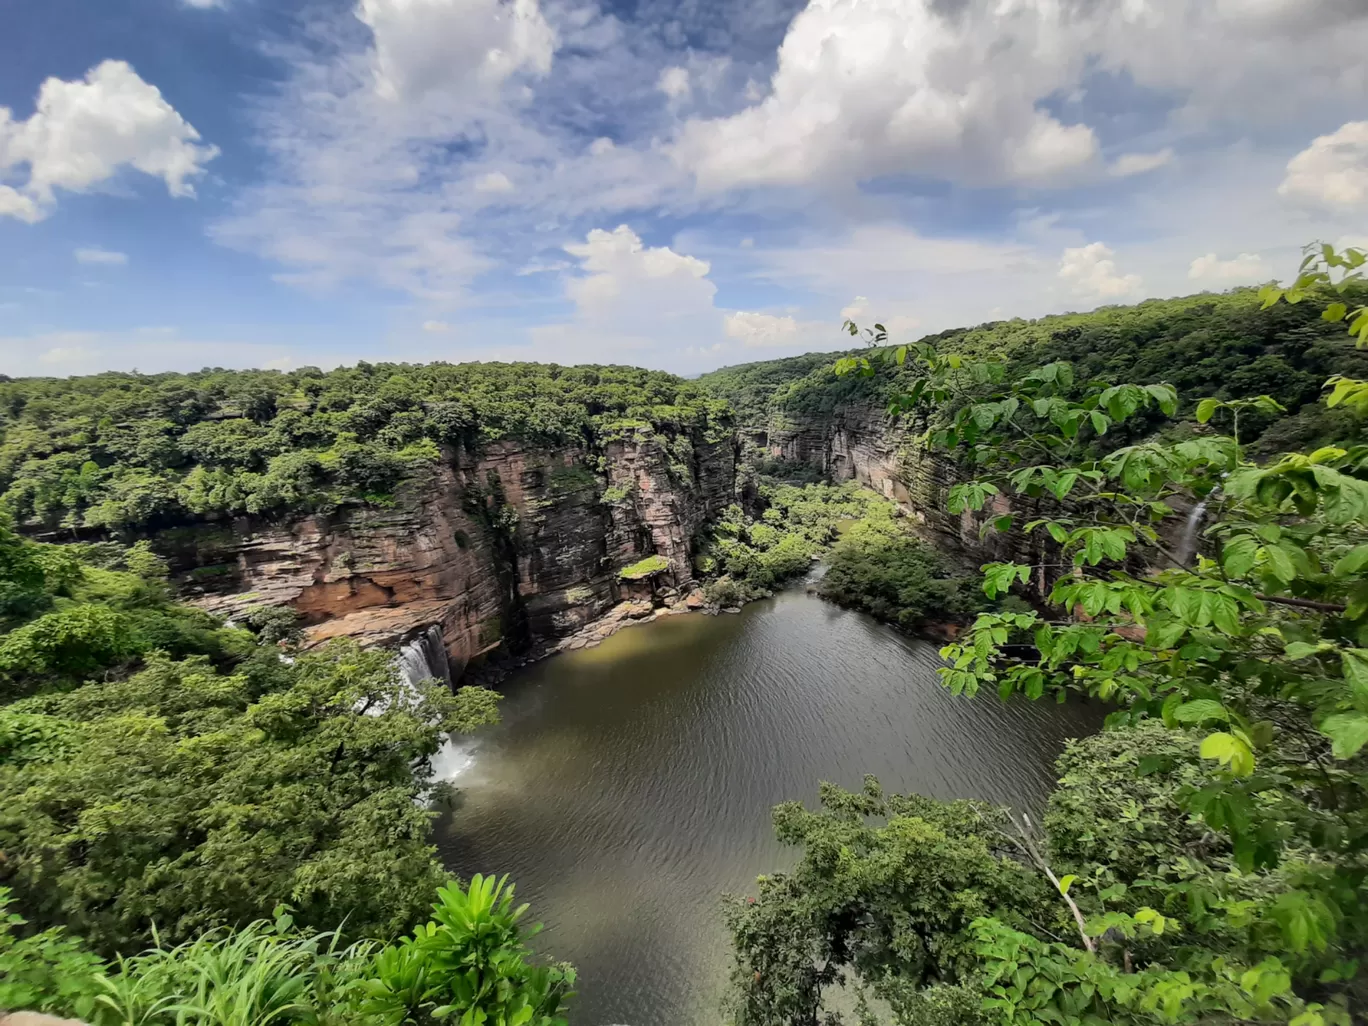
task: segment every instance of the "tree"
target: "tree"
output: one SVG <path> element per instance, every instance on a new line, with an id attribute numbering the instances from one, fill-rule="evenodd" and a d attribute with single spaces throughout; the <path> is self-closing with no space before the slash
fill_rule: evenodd
<path id="1" fill-rule="evenodd" d="M 218 675 L 204 656 L 175 660 L 155 654 L 129 678 L 31 698 L 0 712 L 0 718 L 25 717 L 26 731 L 47 730 L 63 740 L 22 760 L 0 763 L 0 849 L 6 853 L 2 872 L 24 914 L 40 923 L 64 923 L 107 952 L 141 945 L 154 925 L 172 942 L 219 924 L 242 924 L 289 900 L 303 922 L 322 926 L 343 920 L 360 936 L 393 936 L 410 925 L 442 878 L 429 838 L 431 812 L 417 801 L 427 784 L 429 761 L 447 731 L 467 731 L 493 720 L 496 695 L 469 687 L 453 695 L 436 685 L 413 691 L 400 680 L 390 654 L 342 643 L 299 655 L 290 667 L 265 648 L 230 676 Z"/>
<path id="2" fill-rule="evenodd" d="M 950 491 L 950 512 L 977 515 L 984 531 L 1005 533 L 1020 558 L 982 567 L 989 599 L 1030 584 L 1041 608 L 982 612 L 962 638 L 944 649 L 943 681 L 954 693 L 1066 697 L 1072 691 L 1117 704 L 1107 723 L 1116 737 L 1072 752 L 1043 837 L 1024 819 L 1006 831 L 984 819 L 986 831 L 1018 849 L 1013 864 L 1052 882 L 1054 916 L 1009 918 L 1010 904 L 930 935 L 938 945 L 973 946 L 974 965 L 951 980 L 981 995 L 979 1013 L 1004 1023 L 1270 1021 L 1308 1026 L 1346 1022 L 1366 987 L 1359 960 L 1368 947 L 1368 758 L 1368 448 L 1354 441 L 1253 463 L 1240 426 L 1281 409 L 1273 397 L 1201 399 L 1194 407 L 1195 430 L 1155 433 L 1180 407 L 1172 385 L 1077 381 L 1069 363 L 1055 362 L 1016 378 L 1001 361 L 941 352 L 931 343 L 892 347 L 876 325 L 870 352 L 841 359 L 837 371 L 862 376 L 897 371 L 890 409 L 926 425 L 925 443 L 955 453 L 966 479 Z M 787 905 L 827 945 L 851 924 L 906 914 L 908 897 L 882 889 L 835 923 L 809 917 L 825 893 L 801 876 L 810 860 L 837 857 L 844 874 L 861 865 L 861 851 L 811 832 L 798 886 Z M 1349 320 L 1357 335 L 1366 320 L 1326 291 L 1350 287 L 1365 257 L 1317 248 L 1288 299 L 1318 298 L 1327 321 Z M 847 966 L 885 995 L 920 994 L 932 980 L 906 967 L 920 964 L 900 947 L 894 976 L 865 968 L 868 941 L 833 950 L 827 971 Z M 1331 381 L 1330 404 L 1368 412 L 1368 385 L 1342 376 Z M 742 1022 L 817 1022 L 815 1011 L 783 1018 L 743 1017 Z M 734 927 L 744 969 L 758 964 L 742 930 Z M 1124 807 L 1114 804 L 1115 788 L 1139 776 Z M 904 1007 L 903 1022 L 922 1021 L 925 1004 Z"/>

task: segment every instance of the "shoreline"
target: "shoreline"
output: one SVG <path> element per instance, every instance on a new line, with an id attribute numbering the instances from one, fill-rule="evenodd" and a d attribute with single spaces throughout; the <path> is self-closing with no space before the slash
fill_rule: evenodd
<path id="1" fill-rule="evenodd" d="M 795 578 L 774 592 L 751 599 L 739 606 L 722 607 L 706 604 L 701 586 L 693 588 L 686 595 L 675 594 L 664 597 L 662 604 L 657 605 L 649 599 L 627 600 L 618 603 L 571 634 L 540 644 L 525 654 L 508 657 L 474 668 L 468 668 L 452 687 L 470 686 L 494 687 L 519 670 L 559 654 L 598 647 L 603 641 L 626 628 L 654 622 L 665 617 L 689 614 L 715 615 L 739 614 L 746 605 L 772 598 L 777 591 L 801 586 L 806 593 L 837 607 L 862 614 L 904 636 L 919 638 L 941 645 L 954 640 L 964 625 L 952 622 L 931 622 L 911 631 L 863 610 L 843 605 L 820 595 L 813 581 L 806 578 Z"/>

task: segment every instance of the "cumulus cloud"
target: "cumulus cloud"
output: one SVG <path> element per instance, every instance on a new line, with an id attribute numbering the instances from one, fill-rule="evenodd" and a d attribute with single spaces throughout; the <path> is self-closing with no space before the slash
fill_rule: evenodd
<path id="1" fill-rule="evenodd" d="M 1075 60 L 1058 48 L 1058 34 L 1035 11 L 998 16 L 980 3 L 965 4 L 955 17 L 942 16 L 934 0 L 813 0 L 792 22 L 780 49 L 768 96 L 732 116 L 690 121 L 679 138 L 673 154 L 709 190 L 757 184 L 792 184 L 843 176 L 859 179 L 890 173 L 922 173 L 993 180 L 1055 175 L 1091 161 L 1098 147 L 1090 127 L 1063 124 L 1036 104 L 1067 83 Z"/>
<path id="2" fill-rule="evenodd" d="M 445 321 L 437 320 L 425 320 L 421 326 L 423 331 L 429 333 L 445 333 L 451 330 L 451 325 Z"/>
<path id="3" fill-rule="evenodd" d="M 105 250 L 97 247 L 85 247 L 74 250 L 75 259 L 82 264 L 107 265 L 125 265 L 128 261 L 128 255 L 122 252 Z"/>
<path id="4" fill-rule="evenodd" d="M 810 0 L 788 28 L 768 90 L 757 90 L 745 108 L 726 116 L 692 120 L 683 129 L 672 152 L 706 190 L 722 190 L 737 186 L 863 180 L 882 175 L 931 175 L 969 184 L 1021 180 L 1051 184 L 1100 168 L 1087 109 L 1058 99 L 1085 96 L 1088 75 L 1123 76 L 1151 95 L 1154 107 L 1185 97 L 1170 119 L 1174 129 L 1188 134 L 1222 122 L 1257 128 L 1311 107 L 1352 106 L 1368 84 L 1360 54 L 1368 43 L 1368 18 L 1353 0 L 1263 0 L 1247 3 L 1200 0 L 1134 0 L 1112 3 L 1060 3 L 1055 0 Z M 1162 151 L 1124 155 L 1108 170 L 1120 177 L 1153 169 L 1172 157 Z"/>
<path id="5" fill-rule="evenodd" d="M 566 292 L 582 313 L 594 316 L 630 309 L 645 312 L 647 321 L 658 315 L 667 317 L 679 311 L 692 312 L 705 306 L 711 308 L 716 286 L 706 278 L 711 267 L 707 261 L 677 253 L 668 247 L 645 247 L 637 234 L 628 225 L 620 225 L 611 232 L 600 229 L 591 230 L 584 243 L 566 245 L 565 251 L 580 260 L 580 268 L 588 274 L 570 279 Z M 663 300 L 658 307 L 654 301 Z"/>
<path id="6" fill-rule="evenodd" d="M 700 343 L 709 344 L 722 336 L 723 313 L 714 304 L 716 285 L 709 279 L 710 263 L 666 246 L 648 247 L 629 226 L 622 225 L 613 230 L 593 229 L 582 242 L 563 247 L 575 260 L 578 273 L 565 275 L 565 295 L 574 305 L 573 320 L 533 327 L 530 334 L 538 358 L 569 362 L 584 360 L 643 363 L 686 370 Z"/>
<path id="7" fill-rule="evenodd" d="M 27 180 L 17 188 L 0 185 L 0 212 L 32 223 L 48 215 L 56 201 L 56 189 L 82 193 L 109 180 L 125 166 L 163 180 L 171 196 L 193 196 L 191 181 L 219 151 L 213 146 L 199 145 L 200 135 L 162 96 L 158 88 L 144 81 L 126 61 L 106 60 L 90 70 L 82 81 L 49 78 L 41 85 L 33 115 L 17 121 L 9 108 L 0 107 L 0 172 L 27 167 Z"/>
<path id="8" fill-rule="evenodd" d="M 1113 177 L 1126 177 L 1146 173 L 1167 165 L 1173 161 L 1174 151 L 1169 147 L 1153 153 L 1130 153 L 1120 156 L 1109 166 L 1108 171 Z"/>
<path id="9" fill-rule="evenodd" d="M 728 337 L 740 341 L 744 348 L 775 347 L 791 347 L 799 342 L 806 327 L 791 315 L 778 316 L 759 312 L 737 311 L 726 315 L 723 328 Z"/>
<path id="10" fill-rule="evenodd" d="M 1059 265 L 1058 277 L 1069 284 L 1075 295 L 1091 300 L 1118 301 L 1136 297 L 1144 286 L 1140 276 L 1133 274 L 1120 274 L 1117 270 L 1114 251 L 1099 241 L 1085 246 L 1065 249 Z"/>
<path id="11" fill-rule="evenodd" d="M 1253 253 L 1242 253 L 1228 260 L 1222 260 L 1214 253 L 1208 253 L 1193 260 L 1189 268 L 1188 279 L 1222 287 L 1268 281 L 1273 277 L 1272 271 L 1260 255 Z"/>
<path id="12" fill-rule="evenodd" d="M 663 69 L 657 83 L 657 88 L 672 100 L 678 100 L 688 95 L 691 90 L 689 71 L 685 68 L 676 66 Z"/>
<path id="13" fill-rule="evenodd" d="M 1368 209 L 1368 121 L 1348 122 L 1331 134 L 1320 136 L 1288 163 L 1285 177 L 1278 190 L 1284 198 L 1332 211 L 1347 212 Z"/>
<path id="14" fill-rule="evenodd" d="M 475 190 L 480 193 L 489 194 L 501 194 L 513 192 L 515 188 L 510 179 L 501 172 L 492 172 L 478 178 L 475 183 Z"/>
<path id="15" fill-rule="evenodd" d="M 360 0 L 356 16 L 370 28 L 374 37 L 373 73 L 377 92 L 389 99 L 412 99 L 434 90 L 466 94 L 496 89 L 518 70 L 544 75 L 550 69 L 557 38 L 534 0 Z"/>

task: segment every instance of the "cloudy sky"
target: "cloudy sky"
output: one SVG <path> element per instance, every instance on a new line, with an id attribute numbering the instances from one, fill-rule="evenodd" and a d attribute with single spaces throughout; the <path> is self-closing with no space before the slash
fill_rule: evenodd
<path id="1" fill-rule="evenodd" d="M 291 0 L 43 0 L 0 10 L 0 373 L 49 374 L 410 360 L 521 359 L 634 363 L 682 372 L 842 345 L 841 319 L 878 320 L 909 336 L 962 324 L 1255 283 L 1288 273 L 1308 240 L 1355 242 L 1368 234 L 1368 2 L 1361 0 Z"/>

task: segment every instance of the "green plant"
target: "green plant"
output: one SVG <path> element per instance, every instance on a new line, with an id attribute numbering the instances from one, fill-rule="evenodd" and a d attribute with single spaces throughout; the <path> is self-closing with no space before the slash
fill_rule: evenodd
<path id="1" fill-rule="evenodd" d="M 450 1019 L 464 1026 L 563 1026 L 566 1020 L 559 1013 L 574 987 L 574 970 L 564 966 L 550 967 L 533 965 L 525 941 L 541 928 L 520 926 L 528 905 L 514 906 L 514 890 L 505 877 L 497 879 L 476 874 L 465 889 L 454 882 L 438 891 L 439 901 L 433 905 L 433 921 L 417 929 L 412 936 L 382 951 L 375 963 L 375 978 L 365 981 L 363 1012 L 396 1022 L 427 1016 L 437 1020 Z"/>
<path id="2" fill-rule="evenodd" d="M 9 910 L 12 893 L 8 887 L 0 887 L 0 1010 L 29 1010 L 88 1018 L 95 1009 L 101 989 L 102 968 L 100 960 L 59 927 L 23 937 L 15 935 L 27 923 L 23 917 Z"/>
<path id="3" fill-rule="evenodd" d="M 648 556 L 637 562 L 619 570 L 618 576 L 621 580 L 630 581 L 642 580 L 670 569 L 670 561 L 665 557 L 657 554 Z"/>

